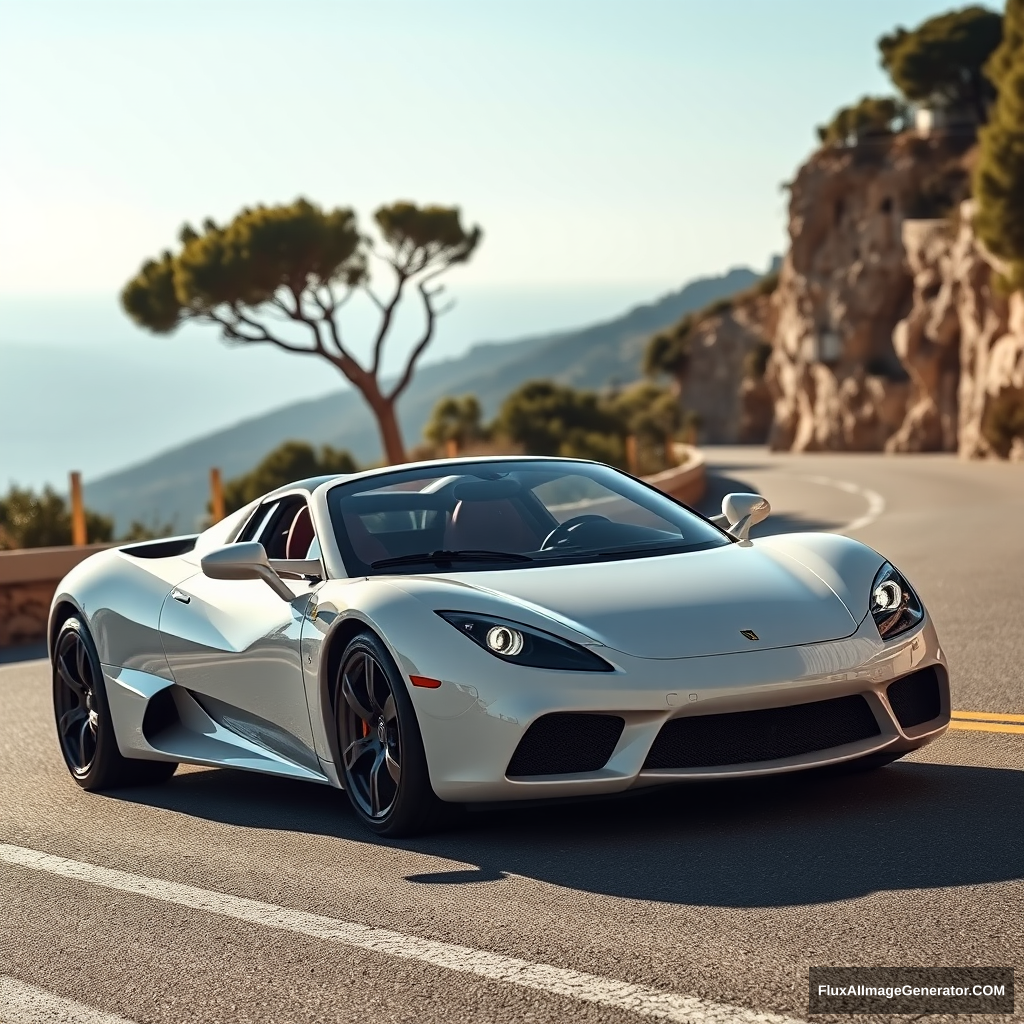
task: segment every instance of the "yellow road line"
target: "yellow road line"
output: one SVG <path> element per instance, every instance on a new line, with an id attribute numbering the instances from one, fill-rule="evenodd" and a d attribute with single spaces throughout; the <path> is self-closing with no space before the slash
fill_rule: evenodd
<path id="1" fill-rule="evenodd" d="M 977 712 L 965 711 L 952 711 L 952 719 L 968 720 L 989 721 L 1018 722 L 1024 723 L 1024 714 L 998 713 Z"/>
<path id="2" fill-rule="evenodd" d="M 950 729 L 981 731 L 986 731 L 999 733 L 1024 734 L 1024 725 L 1004 724 L 956 720 L 950 721 Z"/>

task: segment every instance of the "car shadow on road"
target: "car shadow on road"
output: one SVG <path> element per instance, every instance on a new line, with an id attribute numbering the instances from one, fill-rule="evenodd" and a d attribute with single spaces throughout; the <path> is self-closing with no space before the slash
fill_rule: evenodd
<path id="1" fill-rule="evenodd" d="M 782 514 L 773 512 L 768 519 L 754 527 L 750 533 L 753 538 L 798 532 L 817 531 L 834 531 L 840 529 L 844 523 L 810 515 Z M 757 493 L 758 489 L 743 479 L 716 473 L 709 472 L 707 476 L 707 487 L 704 498 L 694 507 L 703 514 L 710 517 L 721 513 L 722 499 L 731 492 Z"/>
<path id="2" fill-rule="evenodd" d="M 362 828 L 341 793 L 322 787 L 225 770 L 183 773 L 162 788 L 120 792 L 117 796 L 240 827 L 302 832 L 377 845 L 396 845 L 476 867 L 407 876 L 421 885 L 474 884 L 514 874 L 584 892 L 685 905 L 764 907 L 827 903 L 879 891 L 953 887 L 1024 879 L 1024 850 L 1020 829 L 1024 814 L 1024 773 L 1011 769 L 905 762 L 871 773 L 833 777 L 819 774 L 661 788 L 620 797 L 470 810 L 441 833 L 403 842 L 376 839 Z"/>

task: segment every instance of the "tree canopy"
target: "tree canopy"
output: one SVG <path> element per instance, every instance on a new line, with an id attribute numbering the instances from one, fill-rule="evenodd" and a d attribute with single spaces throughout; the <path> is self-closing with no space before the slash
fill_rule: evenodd
<path id="1" fill-rule="evenodd" d="M 1008 283 L 1014 288 L 1024 288 L 1024 0 L 1008 0 L 1006 10 L 1006 31 L 1002 43 L 986 67 L 998 91 L 988 124 L 981 133 L 979 158 L 974 179 L 974 191 L 979 205 L 974 224 L 979 236 L 992 252 L 1009 263 Z"/>
<path id="2" fill-rule="evenodd" d="M 840 108 L 828 125 L 819 126 L 817 130 L 820 141 L 826 145 L 841 145 L 852 144 L 869 137 L 886 135 L 903 130 L 907 123 L 908 113 L 906 105 L 896 98 L 864 96 L 853 106 Z"/>
<path id="3" fill-rule="evenodd" d="M 30 489 L 12 486 L 6 496 L 0 496 L 0 550 L 71 545 L 72 541 L 71 513 L 64 498 L 48 486 L 39 495 Z M 86 532 L 90 543 L 106 542 L 113 538 L 113 519 L 86 509 Z"/>
<path id="4" fill-rule="evenodd" d="M 930 18 L 913 30 L 900 27 L 878 41 L 882 65 L 905 98 L 913 102 L 924 102 L 972 111 L 979 124 L 985 122 L 989 105 L 994 96 L 991 84 L 983 72 L 984 66 L 1000 42 L 1002 31 L 1002 19 L 999 14 L 984 7 L 974 5 Z"/>
<path id="5" fill-rule="evenodd" d="M 614 465 L 622 466 L 624 462 L 624 429 L 621 420 L 600 402 L 597 393 L 577 390 L 548 380 L 527 381 L 505 398 L 495 421 L 493 432 L 523 447 L 528 454 L 596 459 Z"/>
<path id="6" fill-rule="evenodd" d="M 301 197 L 290 205 L 245 207 L 225 226 L 208 219 L 199 231 L 187 224 L 179 234 L 180 249 L 146 262 L 122 290 L 122 307 L 136 323 L 156 333 L 170 333 L 188 319 L 215 324 L 227 341 L 238 344 L 272 345 L 290 353 L 314 355 L 332 364 L 363 394 L 377 421 L 385 454 L 392 463 L 406 459 L 394 405 L 413 378 L 418 362 L 434 335 L 443 286 L 434 281 L 450 267 L 469 260 L 483 236 L 479 227 L 464 228 L 459 208 L 399 202 L 379 207 L 374 217 L 381 244 L 360 232 L 354 211 L 343 207 L 327 210 Z M 386 387 L 381 380 L 382 360 L 398 308 L 407 292 L 415 292 L 422 311 L 422 329 L 395 381 Z M 340 311 L 355 290 L 363 290 L 377 308 L 379 317 L 367 363 L 360 362 L 342 332 Z M 389 268 L 391 282 L 384 295 L 374 289 L 370 268 L 375 257 Z"/>
<path id="7" fill-rule="evenodd" d="M 639 443 L 655 447 L 662 445 L 666 438 L 674 437 L 682 429 L 684 420 L 683 411 L 677 396 L 667 389 L 649 381 L 640 381 L 611 397 L 607 403 L 608 410 L 619 419 L 625 432 L 636 437 Z"/>
<path id="8" fill-rule="evenodd" d="M 684 379 L 689 368 L 692 334 L 700 318 L 700 314 L 689 313 L 685 315 L 673 327 L 652 336 L 645 349 L 642 362 L 642 370 L 647 376 L 667 375 L 679 381 Z"/>
<path id="9" fill-rule="evenodd" d="M 293 440 L 285 442 L 265 456 L 258 465 L 248 473 L 225 482 L 224 489 L 225 512 L 229 514 L 270 491 L 297 481 L 323 475 L 353 473 L 359 469 L 349 452 L 323 445 L 317 452 L 309 443 Z"/>
<path id="10" fill-rule="evenodd" d="M 424 436 L 429 442 L 440 446 L 449 441 L 456 441 L 460 449 L 487 436 L 487 431 L 482 421 L 482 407 L 475 395 L 469 394 L 459 397 L 446 397 L 436 404 L 424 429 Z"/>
<path id="11" fill-rule="evenodd" d="M 655 471 L 665 467 L 665 442 L 678 434 L 685 420 L 677 396 L 668 389 L 649 381 L 642 381 L 616 393 L 601 395 L 591 391 L 579 390 L 547 380 L 526 382 L 506 398 L 490 431 L 493 436 L 505 438 L 521 446 L 528 454 L 593 459 L 626 468 L 626 437 L 631 436 L 636 440 L 642 471 Z"/>

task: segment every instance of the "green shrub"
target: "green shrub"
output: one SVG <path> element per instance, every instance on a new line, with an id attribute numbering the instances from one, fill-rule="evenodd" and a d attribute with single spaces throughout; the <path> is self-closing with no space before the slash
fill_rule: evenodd
<path id="1" fill-rule="evenodd" d="M 12 486 L 5 497 L 0 497 L 0 550 L 71 545 L 72 541 L 71 513 L 66 500 L 47 485 L 39 495 L 29 489 Z M 85 513 L 87 538 L 90 543 L 106 542 L 113 539 L 113 519 L 86 509 Z"/>
<path id="2" fill-rule="evenodd" d="M 358 468 L 349 452 L 325 446 L 317 452 L 310 444 L 299 441 L 287 441 L 271 452 L 249 473 L 225 482 L 224 489 L 225 512 L 229 514 L 268 492 L 296 481 L 323 475 L 354 473 Z"/>

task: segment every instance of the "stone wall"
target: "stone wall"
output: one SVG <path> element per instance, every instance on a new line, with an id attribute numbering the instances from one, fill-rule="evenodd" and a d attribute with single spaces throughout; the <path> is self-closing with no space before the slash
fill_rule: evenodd
<path id="1" fill-rule="evenodd" d="M 104 544 L 79 547 L 43 548 L 0 552 L 0 648 L 39 642 L 46 639 L 46 627 L 50 605 L 59 582 L 76 565 L 92 554 L 109 546 Z"/>

